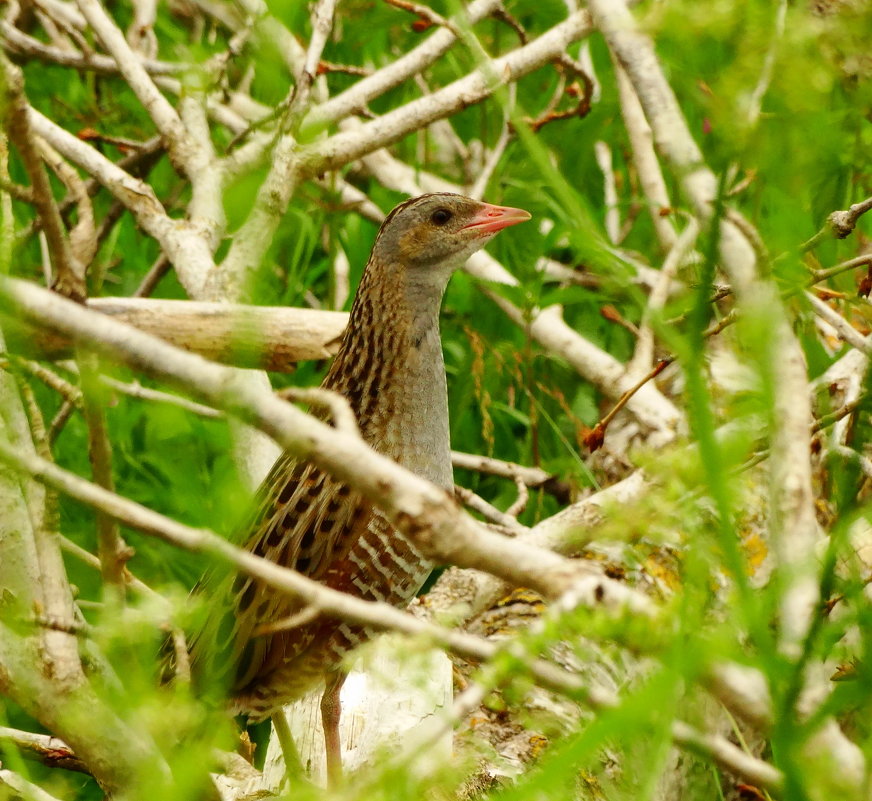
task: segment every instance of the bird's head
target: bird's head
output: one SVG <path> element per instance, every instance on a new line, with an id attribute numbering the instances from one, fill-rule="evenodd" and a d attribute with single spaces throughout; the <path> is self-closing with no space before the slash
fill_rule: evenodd
<path id="1" fill-rule="evenodd" d="M 452 193 L 435 193 L 414 198 L 399 205 L 386 218 L 378 234 L 373 254 L 378 258 L 392 259 L 412 271 L 450 271 L 459 266 L 473 253 L 481 248 L 501 229 L 529 220 L 532 215 L 521 209 L 493 205 Z"/>

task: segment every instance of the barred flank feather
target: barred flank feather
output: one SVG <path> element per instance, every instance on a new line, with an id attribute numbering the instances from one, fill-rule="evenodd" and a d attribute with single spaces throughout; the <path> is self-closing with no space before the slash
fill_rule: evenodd
<path id="1" fill-rule="evenodd" d="M 438 323 L 439 306 L 452 270 L 496 233 L 475 231 L 471 224 L 500 209 L 458 195 L 438 194 L 415 198 L 399 206 L 384 220 L 357 293 L 340 349 L 322 385 L 344 395 L 356 417 L 362 437 L 371 447 L 446 489 L 452 487 L 446 383 Z M 357 492 L 313 466 L 282 455 L 260 488 L 247 549 L 329 586 L 360 598 L 404 606 L 418 591 L 433 567 L 420 552 Z M 216 602 L 228 597 L 229 623 L 221 625 L 221 610 L 194 646 L 195 670 L 228 671 L 233 710 L 259 721 L 317 686 L 328 672 L 340 666 L 348 652 L 373 633 L 365 628 L 320 615 L 290 630 L 260 635 L 258 629 L 302 611 L 299 603 L 242 574 L 215 590 Z M 216 645 L 225 651 L 214 657 Z"/>

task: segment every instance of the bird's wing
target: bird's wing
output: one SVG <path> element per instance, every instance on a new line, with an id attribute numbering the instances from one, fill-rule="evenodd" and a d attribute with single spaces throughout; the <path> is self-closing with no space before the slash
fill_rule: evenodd
<path id="1" fill-rule="evenodd" d="M 313 580 L 324 580 L 328 567 L 343 559 L 372 518 L 372 507 L 359 493 L 310 464 L 296 462 L 285 454 L 278 461 L 260 488 L 256 513 L 252 526 L 246 530 L 254 532 L 245 548 L 281 566 L 292 568 Z M 304 626 L 278 636 L 258 636 L 257 631 L 262 625 L 277 621 L 299 612 L 305 605 L 289 596 L 284 595 L 248 576 L 240 574 L 233 581 L 231 607 L 234 611 L 233 625 L 229 637 L 231 644 L 230 663 L 237 666 L 234 687 L 240 690 L 276 661 L 292 659 L 309 645 L 316 631 L 313 626 Z"/>

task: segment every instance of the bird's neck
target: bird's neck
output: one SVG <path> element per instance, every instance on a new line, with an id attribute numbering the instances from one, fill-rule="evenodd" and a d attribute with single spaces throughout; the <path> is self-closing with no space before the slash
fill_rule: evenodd
<path id="1" fill-rule="evenodd" d="M 364 274 L 340 348 L 323 385 L 342 393 L 348 400 L 357 419 L 363 437 L 371 446 L 422 476 L 445 487 L 451 487 L 450 453 L 446 380 L 439 327 L 439 311 L 445 284 L 409 285 L 405 280 L 408 271 L 370 264 Z"/>

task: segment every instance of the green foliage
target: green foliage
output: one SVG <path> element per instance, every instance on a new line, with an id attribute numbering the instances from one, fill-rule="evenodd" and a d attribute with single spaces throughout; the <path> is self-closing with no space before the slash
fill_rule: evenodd
<path id="1" fill-rule="evenodd" d="M 758 587 L 760 522 L 747 512 L 766 491 L 766 471 L 749 465 L 778 431 L 770 405 L 775 377 L 767 306 L 721 335 L 743 372 L 741 388 L 713 385 L 707 328 L 724 310 L 710 299 L 718 277 L 716 225 L 700 233 L 698 262 L 680 273 L 681 289 L 652 321 L 663 354 L 677 357 L 683 376 L 674 398 L 687 412 L 688 437 L 670 450 L 630 453 L 657 487 L 646 499 L 610 509 L 597 538 L 617 545 L 630 576 L 664 589 L 658 626 L 579 611 L 550 621 L 543 635 L 522 640 L 529 653 L 544 654 L 559 639 L 581 660 L 595 653 L 617 659 L 618 642 L 649 665 L 611 708 L 598 710 L 559 735 L 535 765 L 514 783 L 478 796 L 491 799 L 655 798 L 677 716 L 705 725 L 707 700 L 690 688 L 717 661 L 729 659 L 755 666 L 767 679 L 777 714 L 769 757 L 785 775 L 786 799 L 840 797 L 838 767 L 805 760 L 803 749 L 826 714 L 841 719 L 866 758 L 872 756 L 869 700 L 872 687 L 872 616 L 864 589 L 868 568 L 854 555 L 849 533 L 856 521 L 870 523 L 869 481 L 858 462 L 832 456 L 818 468 L 821 522 L 829 534 L 820 587 L 842 614 L 819 615 L 799 657 L 778 650 L 780 574 Z M 582 440 L 612 403 L 507 317 L 487 295 L 508 299 L 529 319 L 538 310 L 560 304 L 569 327 L 623 363 L 632 356 L 636 338 L 602 310 L 611 305 L 627 324 L 639 325 L 648 300 L 604 232 L 605 200 L 593 144 L 608 142 L 614 160 L 622 220 L 638 215 L 622 246 L 657 269 L 664 255 L 648 218 L 621 117 L 612 63 L 601 40 L 594 38 L 589 47 L 601 94 L 586 117 L 550 123 L 535 133 L 525 122 L 544 113 L 563 76 L 551 64 L 520 80 L 511 116 L 516 133 L 489 182 L 485 199 L 531 210 L 534 223 L 503 232 L 488 249 L 518 277 L 520 285 L 483 284 L 458 273 L 445 296 L 443 327 L 453 448 L 541 468 L 569 483 L 574 495 L 612 483 L 616 471 L 588 453 Z M 697 142 L 721 181 L 721 204 L 740 210 L 759 231 L 813 378 L 820 376 L 845 353 L 822 341 L 803 295 L 810 261 L 798 251 L 830 213 L 872 194 L 869 60 L 872 20 L 857 9 L 819 17 L 804 4 L 789 5 L 783 36 L 774 34 L 775 8 L 762 0 L 703 3 L 686 1 L 645 5 L 640 12 Z M 108 389 L 104 398 L 117 492 L 177 520 L 232 537 L 250 504 L 232 460 L 232 436 L 226 421 L 200 418 L 173 405 L 140 401 Z M 159 744 L 178 780 L 179 799 L 196 797 L 213 747 L 233 748 L 231 726 L 182 687 L 160 685 L 163 613 L 139 597 L 123 612 L 104 607 L 98 574 L 68 554 L 65 562 L 94 635 L 87 647 L 118 681 L 99 688 L 108 702 Z M 336 204 L 335 192 L 311 182 L 299 188 L 246 295 L 253 304 L 303 306 L 315 297 L 327 308 L 333 296 L 331 263 L 339 247 L 347 254 L 356 286 L 377 227 Z M 155 135 L 147 114 L 123 79 L 30 62 L 23 64 L 31 105 L 73 133 L 87 129 L 142 141 Z M 324 60 L 378 69 L 427 35 L 410 31 L 412 16 L 384 3 L 348 0 L 324 55 Z M 131 531 L 122 532 L 136 552 L 128 565 L 141 580 L 173 599 L 179 624 L 203 612 L 187 594 L 212 563 Z M 155 242 L 123 214 L 102 246 L 89 281 L 95 295 L 131 295 L 160 253 Z M 459 761 L 425 780 L 406 767 L 374 768 L 360 781 L 368 799 L 449 798 L 476 767 Z M 155 28 L 164 58 L 183 56 L 199 64 L 226 48 L 228 33 L 216 22 L 181 16 L 163 4 Z M 291 85 L 284 52 L 256 36 L 229 70 L 235 78 L 252 68 L 251 97 L 272 107 L 285 99 Z M 854 677 L 838 685 L 811 719 L 799 720 L 793 710 L 805 667 L 857 658 Z M 408 163 L 461 183 L 470 177 L 458 156 L 446 157 L 435 132 L 420 132 L 398 143 L 393 152 Z M 14 748 L 2 745 L 2 763 L 60 797 L 84 801 L 102 797 L 93 781 L 20 761 Z M 506 97 L 470 107 L 450 119 L 455 133 L 467 146 L 493 146 L 503 126 Z M 510 709 L 520 707 L 531 680 L 523 660 L 507 661 L 480 669 Z M 87 428 L 75 413 L 53 444 L 57 464 L 88 477 Z M 245 221 L 267 169 L 262 164 L 228 187 L 223 198 L 230 235 Z M 147 180 L 174 217 L 184 215 L 188 189 L 165 157 L 148 171 Z M 64 499 L 59 506 L 61 534 L 92 553 L 96 549 L 94 513 Z M 516 0 L 508 8 L 532 37 L 566 15 L 562 1 Z M 817 268 L 849 259 L 872 235 L 869 213 L 849 239 L 828 241 L 813 252 Z M 502 509 L 517 497 L 512 481 L 459 470 L 455 479 Z M 478 54 L 457 45 L 424 76 L 433 89 L 463 76 L 477 63 Z M 306 41 L 309 35 L 307 5 L 295 0 L 271 0 L 269 13 Z M 490 18 L 473 29 L 487 53 L 498 55 L 517 45 L 514 31 Z M 38 239 L 30 234 L 15 243 L 12 273 L 36 279 L 42 264 Z M 535 489 L 519 521 L 531 526 L 561 509 L 557 498 Z M 705 766 L 686 798 L 727 798 L 724 776 Z M 370 102 L 370 111 L 380 115 L 421 95 L 411 80 Z M 582 285 L 561 285 L 536 268 L 544 256 L 595 279 Z M 748 105 L 772 49 L 773 73 L 757 123 L 748 122 Z M 403 197 L 358 172 L 352 178 L 385 211 Z M 852 446 L 859 453 L 871 439 L 868 390 L 855 417 Z M 13 703 L 0 702 L 0 724 L 38 731 L 38 725 Z M 309 363 L 274 384 L 317 385 L 327 365 Z M 61 408 L 57 395 L 32 381 L 46 422 Z M 185 292 L 172 273 L 162 280 L 153 296 L 182 299 Z M 31 205 L 15 204 L 15 230 L 24 232 L 35 220 Z M 333 72 L 324 79 L 332 95 L 350 86 L 357 78 Z M 855 272 L 832 278 L 831 289 L 854 296 Z M 106 365 L 112 376 L 165 390 L 156 383 Z M 686 212 L 678 181 L 669 178 L 680 225 Z M 15 152 L 9 157 L 12 181 L 28 182 Z M 620 754 L 623 770 L 607 771 L 602 754 Z M 94 200 L 99 219 L 112 203 L 101 191 Z M 99 147 L 115 161 L 123 153 L 108 141 Z M 231 147 L 232 136 L 216 134 L 216 147 Z M 451 15 L 456 4 L 448 0 L 432 8 Z M 744 177 L 750 181 L 735 197 L 729 191 Z M 321 797 L 305 787 L 295 797 Z"/>

